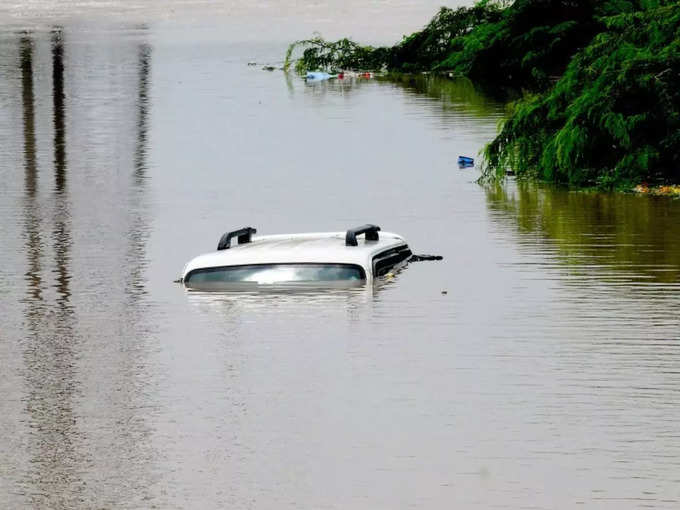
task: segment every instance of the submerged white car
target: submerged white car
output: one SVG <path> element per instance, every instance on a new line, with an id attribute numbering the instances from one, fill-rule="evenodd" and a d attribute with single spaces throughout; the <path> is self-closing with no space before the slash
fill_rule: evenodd
<path id="1" fill-rule="evenodd" d="M 225 233 L 218 242 L 217 251 L 199 256 L 188 262 L 184 269 L 181 280 L 188 288 L 207 289 L 246 284 L 272 285 L 303 284 L 361 284 L 385 275 L 407 263 L 412 254 L 405 240 L 399 235 L 381 231 L 379 226 L 368 224 L 342 232 L 293 234 L 256 236 L 256 228 L 249 227 Z M 232 246 L 232 239 L 237 239 L 238 244 Z"/>

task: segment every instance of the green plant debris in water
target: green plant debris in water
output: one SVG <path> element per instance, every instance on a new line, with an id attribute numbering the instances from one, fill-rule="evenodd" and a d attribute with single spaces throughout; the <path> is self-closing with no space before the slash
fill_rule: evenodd
<path id="1" fill-rule="evenodd" d="M 470 7 L 442 8 L 426 27 L 390 47 L 363 46 L 346 38 L 330 43 L 319 36 L 293 43 L 287 51 L 285 69 L 294 65 L 298 73 L 310 70 L 364 70 L 408 73 L 426 71 L 470 78 L 480 88 L 497 92 L 512 89 L 522 91 L 522 98 L 511 104 L 498 136 L 486 147 L 486 178 L 499 179 L 511 168 L 519 178 L 531 178 L 581 186 L 596 186 L 604 188 L 628 188 L 641 183 L 659 184 L 680 183 L 680 2 L 659 0 L 517 0 L 513 2 L 483 0 Z M 294 59 L 296 49 L 302 49 L 301 57 Z"/>

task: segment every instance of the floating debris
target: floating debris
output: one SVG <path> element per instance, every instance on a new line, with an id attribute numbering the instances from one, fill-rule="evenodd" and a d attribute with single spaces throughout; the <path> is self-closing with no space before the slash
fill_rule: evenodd
<path id="1" fill-rule="evenodd" d="M 632 190 L 637 193 L 658 196 L 669 196 L 680 197 L 680 185 L 649 186 L 646 184 L 640 184 Z"/>
<path id="2" fill-rule="evenodd" d="M 272 71 L 276 70 L 276 66 L 266 65 L 261 70 Z"/>
<path id="3" fill-rule="evenodd" d="M 257 62 L 251 61 L 252 62 L 248 62 L 247 65 L 250 66 L 256 66 L 257 64 Z"/>
<path id="4" fill-rule="evenodd" d="M 458 159 L 458 164 L 459 168 L 466 168 L 473 167 L 474 165 L 474 159 L 466 156 L 459 156 Z"/>
<path id="5" fill-rule="evenodd" d="M 322 72 L 307 72 L 305 79 L 308 81 L 322 81 L 327 80 L 335 76 L 328 74 L 330 73 Z"/>

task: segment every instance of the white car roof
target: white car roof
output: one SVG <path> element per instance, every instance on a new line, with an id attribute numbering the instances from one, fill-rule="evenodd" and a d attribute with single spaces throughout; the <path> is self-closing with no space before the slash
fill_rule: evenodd
<path id="1" fill-rule="evenodd" d="M 366 240 L 362 236 L 357 239 L 357 246 L 347 246 L 345 242 L 346 232 L 311 233 L 253 236 L 250 242 L 233 246 L 229 248 L 201 255 L 188 262 L 183 271 L 183 279 L 191 271 L 196 269 L 237 265 L 289 263 L 330 263 L 355 264 L 364 268 L 369 276 L 371 274 L 370 267 L 373 256 L 385 250 L 403 245 L 407 242 L 400 235 L 380 231 L 378 241 Z"/>

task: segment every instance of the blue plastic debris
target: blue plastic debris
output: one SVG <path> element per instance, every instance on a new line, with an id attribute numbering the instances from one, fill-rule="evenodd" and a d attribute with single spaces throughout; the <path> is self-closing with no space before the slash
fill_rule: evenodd
<path id="1" fill-rule="evenodd" d="M 329 73 L 321 72 L 307 72 L 306 76 L 306 80 L 311 81 L 318 81 L 327 80 L 331 78 L 331 76 Z"/>
<path id="2" fill-rule="evenodd" d="M 463 168 L 467 167 L 474 166 L 474 159 L 469 157 L 463 156 L 459 156 L 458 161 L 458 163 L 459 167 Z"/>

